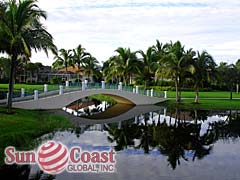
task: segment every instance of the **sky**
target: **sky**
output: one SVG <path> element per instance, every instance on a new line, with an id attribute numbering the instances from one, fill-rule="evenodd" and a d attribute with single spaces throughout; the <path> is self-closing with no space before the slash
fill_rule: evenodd
<path id="1" fill-rule="evenodd" d="M 146 51 L 147 48 L 155 44 L 157 39 L 164 43 L 172 41 L 174 42 L 178 40 L 184 44 L 186 49 L 192 48 L 199 51 L 206 50 L 212 55 L 217 63 L 224 61 L 230 63 L 235 63 L 240 57 L 240 0 L 184 0 L 117 0 L 38 0 L 39 7 L 47 12 L 48 16 L 47 20 L 43 22 L 54 38 L 54 42 L 58 48 L 72 49 L 77 47 L 80 44 L 89 52 L 101 62 L 105 61 L 110 57 L 115 54 L 115 50 L 119 47 L 129 47 L 132 51 L 141 50 Z M 34 53 L 31 59 L 34 62 L 41 62 L 46 65 L 51 65 L 54 57 L 50 54 L 48 58 L 43 52 Z"/>

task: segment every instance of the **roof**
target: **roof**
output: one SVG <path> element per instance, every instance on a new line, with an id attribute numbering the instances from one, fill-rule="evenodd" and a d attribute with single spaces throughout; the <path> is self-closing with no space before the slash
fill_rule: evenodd
<path id="1" fill-rule="evenodd" d="M 81 67 L 79 71 L 79 68 L 76 66 L 72 67 L 74 66 L 69 66 L 68 68 L 67 66 L 67 71 L 70 72 L 78 74 L 83 74 L 83 70 L 84 71 Z M 62 68 L 58 70 L 61 72 L 65 72 L 66 70 L 66 68 Z"/>

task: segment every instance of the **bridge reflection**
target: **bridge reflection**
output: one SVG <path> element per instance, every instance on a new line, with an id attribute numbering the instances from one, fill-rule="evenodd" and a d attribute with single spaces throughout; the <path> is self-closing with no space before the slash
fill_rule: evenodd
<path id="1" fill-rule="evenodd" d="M 105 112 L 97 114 L 98 115 L 89 118 L 84 117 L 80 117 L 74 116 L 64 111 L 60 110 L 55 110 L 54 112 L 60 115 L 62 115 L 68 118 L 77 126 L 86 125 L 90 125 L 108 123 L 118 122 L 129 119 L 137 117 L 147 113 L 156 112 L 161 113 L 159 114 L 164 114 L 164 108 L 160 106 L 153 105 L 135 106 L 129 106 L 131 105 L 126 106 L 125 104 L 115 104 L 117 105 L 113 106 L 105 111 Z M 122 107 L 121 110 L 120 111 L 120 106 Z M 97 119 L 95 118 L 98 117 Z"/>

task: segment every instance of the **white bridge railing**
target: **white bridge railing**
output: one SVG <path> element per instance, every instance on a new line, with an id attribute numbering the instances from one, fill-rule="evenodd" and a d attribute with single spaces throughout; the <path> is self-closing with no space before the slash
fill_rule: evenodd
<path id="1" fill-rule="evenodd" d="M 105 81 L 101 81 L 101 83 L 90 83 L 86 80 L 80 83 L 69 83 L 68 81 L 63 85 L 54 85 L 56 86 L 44 84 L 42 89 L 39 89 L 28 91 L 21 87 L 21 91 L 17 93 L 14 93 L 14 96 L 13 101 L 16 102 L 16 101 L 33 100 L 31 99 L 37 100 L 40 98 L 46 97 L 59 94 L 60 95 L 69 92 L 83 90 L 81 91 L 86 91 L 90 89 L 110 89 L 119 91 L 123 91 L 130 92 L 135 94 L 139 94 L 147 96 L 163 98 L 167 98 L 167 91 L 163 92 L 165 93 L 156 92 L 155 93 L 153 89 L 144 89 L 138 86 L 125 86 L 121 81 L 117 84 L 105 83 Z M 1 100 L 0 99 L 0 104 L 7 103 L 8 93 L 6 93 L 5 99 Z"/>

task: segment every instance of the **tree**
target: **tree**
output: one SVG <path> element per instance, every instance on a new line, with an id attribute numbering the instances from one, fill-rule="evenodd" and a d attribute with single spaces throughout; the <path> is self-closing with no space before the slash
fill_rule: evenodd
<path id="1" fill-rule="evenodd" d="M 156 57 L 157 61 L 155 65 L 156 65 L 155 76 L 155 80 L 156 82 L 159 77 L 161 78 L 162 81 L 165 73 L 165 65 L 162 61 L 163 57 L 167 54 L 166 53 L 167 44 L 163 44 L 158 41 L 160 40 L 157 40 L 156 43 L 157 44 L 153 46 L 153 50 L 156 54 Z"/>
<path id="2" fill-rule="evenodd" d="M 27 69 L 30 73 L 30 82 L 32 83 L 33 78 L 33 74 L 36 73 L 36 82 L 38 82 L 38 74 L 39 68 L 43 66 L 42 63 L 37 63 L 39 62 L 35 63 L 29 63 L 25 65 L 26 71 Z"/>
<path id="3" fill-rule="evenodd" d="M 85 48 L 82 47 L 80 43 L 76 49 L 73 49 L 73 64 L 76 65 L 77 65 L 78 69 L 79 72 L 82 65 L 83 67 L 83 62 L 86 60 L 84 59 L 90 56 L 90 53 L 85 52 Z M 79 75 L 78 77 L 78 81 L 80 79 Z"/>
<path id="4" fill-rule="evenodd" d="M 230 92 L 230 99 L 232 99 L 232 94 L 234 86 L 235 85 L 238 83 L 238 79 L 239 80 L 237 67 L 233 64 L 228 64 L 224 62 L 221 62 L 219 66 L 217 67 L 218 79 L 218 83 L 222 86 L 226 87 Z"/>
<path id="5" fill-rule="evenodd" d="M 0 57 L 0 79 L 5 79 L 3 80 L 8 79 L 9 79 L 9 72 L 10 68 L 9 70 L 10 63 L 10 59 L 8 58 Z"/>
<path id="6" fill-rule="evenodd" d="M 47 18 L 46 12 L 40 9 L 37 5 L 35 0 L 21 0 L 19 1 L 11 0 L 4 4 L 2 2 L 0 5 L 1 14 L 0 19 L 0 52 L 7 53 L 11 59 L 11 63 L 9 81 L 9 89 L 8 108 L 8 112 L 11 113 L 12 111 L 12 99 L 14 87 L 14 79 L 15 75 L 16 65 L 20 57 L 24 55 L 31 58 L 31 50 L 34 49 L 35 51 L 40 50 L 44 50 L 47 55 L 49 49 L 56 52 L 56 47 L 53 43 L 53 39 L 51 35 L 47 32 L 46 28 L 42 25 L 42 20 Z"/>
<path id="7" fill-rule="evenodd" d="M 181 100 L 181 88 L 183 80 L 186 76 L 186 75 L 190 70 L 192 58 L 194 57 L 195 53 L 192 49 L 188 50 L 187 53 L 184 49 L 184 47 L 178 40 L 177 42 L 173 44 L 172 42 L 166 46 L 166 54 L 163 58 L 162 60 L 165 65 L 166 70 L 166 74 L 172 78 L 175 82 L 176 92 L 176 102 L 180 102 Z"/>
<path id="8" fill-rule="evenodd" d="M 67 80 L 69 80 L 67 67 L 73 65 L 73 59 L 72 50 L 61 49 L 59 50 L 60 54 L 57 53 L 54 58 L 55 60 L 54 64 L 53 62 L 53 67 L 56 68 L 65 68 L 65 71 Z"/>
<path id="9" fill-rule="evenodd" d="M 239 93 L 239 89 L 240 77 L 240 59 L 238 59 L 235 65 L 237 73 L 237 77 L 235 78 L 237 78 L 236 87 L 236 92 Z"/>
<path id="10" fill-rule="evenodd" d="M 149 47 L 145 53 L 141 50 L 137 52 L 143 57 L 140 60 L 140 68 L 138 72 L 138 73 L 140 76 L 140 77 L 144 82 L 144 89 L 148 88 L 147 87 L 147 82 L 148 82 L 154 79 L 155 72 L 157 63 L 157 54 L 155 52 L 153 47 Z"/>
<path id="11" fill-rule="evenodd" d="M 214 61 L 211 55 L 209 54 L 205 51 L 201 52 L 197 52 L 197 57 L 193 59 L 193 66 L 192 77 L 194 82 L 195 96 L 195 103 L 198 103 L 199 95 L 199 88 L 202 87 L 203 87 L 204 83 L 205 82 L 209 81 L 211 76 L 214 75 L 211 73 L 215 72 L 216 63 Z"/>
<path id="12" fill-rule="evenodd" d="M 100 68 L 98 64 L 99 64 L 99 63 L 95 57 L 91 56 L 90 56 L 86 58 L 84 58 L 83 66 L 84 70 L 84 71 L 87 76 L 89 81 L 90 81 L 90 76 L 92 76 L 92 78 L 95 74 L 96 75 Z"/>
<path id="13" fill-rule="evenodd" d="M 123 79 L 124 84 L 126 85 L 131 83 L 132 74 L 137 71 L 137 67 L 139 66 L 139 62 L 136 56 L 136 54 L 135 52 L 131 52 L 130 48 L 124 48 L 120 47 L 115 51 L 119 54 L 116 56 L 115 57 L 112 66 L 114 68 L 118 71 L 119 76 Z"/>

